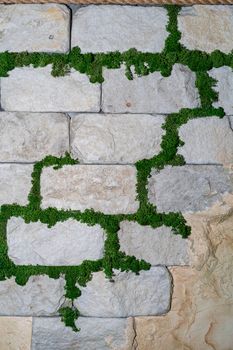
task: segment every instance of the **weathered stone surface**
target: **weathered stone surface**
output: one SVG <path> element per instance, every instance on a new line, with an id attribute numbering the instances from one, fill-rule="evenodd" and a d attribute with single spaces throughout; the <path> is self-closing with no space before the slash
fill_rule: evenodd
<path id="1" fill-rule="evenodd" d="M 188 166 L 176 167 L 167 166 L 161 172 L 153 171 L 152 176 L 149 180 L 149 198 L 150 202 L 156 205 L 159 212 L 194 212 L 204 210 L 210 207 L 215 203 L 222 200 L 224 194 L 233 192 L 233 175 L 232 171 L 228 171 L 221 166 L 209 165 L 186 165 Z"/>
<path id="2" fill-rule="evenodd" d="M 182 125 L 179 130 L 180 139 L 186 143 L 178 149 L 178 153 L 182 155 L 187 163 L 202 164 L 223 164 L 228 165 L 233 163 L 233 132 L 229 123 L 228 116 L 221 119 L 217 117 L 204 117 L 206 118 L 201 118 L 189 120 L 188 123 Z"/>
<path id="3" fill-rule="evenodd" d="M 74 158 L 78 158 L 81 162 L 90 163 L 134 163 L 141 159 L 150 158 L 159 153 L 161 149 L 160 145 L 164 131 L 161 125 L 166 121 L 163 116 L 118 114 L 107 115 L 99 114 L 79 114 L 71 117 L 71 153 Z"/>
<path id="4" fill-rule="evenodd" d="M 14 217 L 8 220 L 7 229 L 8 257 L 17 265 L 45 265 L 43 266 L 53 265 L 57 266 L 64 265 L 79 265 L 85 260 L 96 260 L 103 257 L 104 245 L 104 233 L 99 225 L 93 226 L 89 226 L 71 219 L 61 222 L 50 228 L 40 222 L 26 224 L 23 219 Z"/>
<path id="5" fill-rule="evenodd" d="M 189 261 L 189 257 L 188 255 L 189 251 L 188 240 L 184 239 L 180 236 L 172 234 L 172 229 L 164 226 L 154 229 L 149 226 L 141 226 L 135 222 L 122 221 L 120 225 L 120 230 L 118 234 L 120 245 L 120 250 L 125 252 L 128 255 L 135 256 L 138 260 L 142 259 L 153 265 L 188 265 Z"/>
<path id="6" fill-rule="evenodd" d="M 32 316 L 48 316 L 57 314 L 59 309 L 65 301 L 64 294 L 64 290 L 65 282 L 63 278 L 60 278 L 56 280 L 52 279 L 45 275 L 43 276 L 36 276 L 30 277 L 26 285 L 22 286 L 16 284 L 14 277 L 0 282 L 0 315 Z"/>
<path id="7" fill-rule="evenodd" d="M 171 279 L 167 269 L 159 266 L 160 267 L 153 267 L 148 271 L 141 271 L 139 276 L 131 272 L 123 272 L 115 271 L 114 283 L 110 282 L 105 276 L 103 272 L 94 273 L 92 280 L 88 283 L 86 287 L 80 287 L 82 293 L 80 297 L 73 302 L 80 312 L 82 316 L 101 317 L 125 317 L 141 315 L 159 315 L 168 312 L 170 305 Z"/>
<path id="8" fill-rule="evenodd" d="M 104 112 L 121 113 L 129 112 L 134 113 L 161 113 L 163 114 L 177 112 L 182 108 L 194 108 L 199 106 L 200 102 L 198 92 L 195 86 L 195 74 L 188 68 L 179 64 L 174 64 L 171 77 L 163 77 L 159 71 L 142 77 L 134 76 L 134 80 L 129 80 L 125 75 L 125 69 L 104 69 L 104 76 L 102 102 L 102 107 Z"/>
<path id="9" fill-rule="evenodd" d="M 55 156 L 62 156 L 65 152 L 69 150 L 69 143 L 68 120 L 66 116 L 62 114 L 46 113 L 26 113 L 0 112 L 0 162 L 34 162 L 42 159 L 49 154 Z"/>
<path id="10" fill-rule="evenodd" d="M 113 166 L 109 165 L 68 165 L 56 171 L 51 167 L 45 168 L 42 173 L 41 180 L 42 208 L 55 207 L 61 209 L 70 209 L 83 211 L 88 208 L 92 208 L 97 211 L 100 211 L 107 214 L 130 213 L 136 212 L 139 205 L 136 199 L 136 171 L 135 167 L 127 165 L 117 165 Z"/>
<path id="11" fill-rule="evenodd" d="M 4 51 L 19 52 L 23 51 L 36 52 L 67 52 L 69 49 L 69 38 L 70 12 L 67 6 L 55 4 L 47 4 L 41 5 L 37 4 L 29 5 L 31 4 L 23 5 L 18 4 L 8 6 L 4 5 L 0 5 L 0 51 Z"/>
<path id="12" fill-rule="evenodd" d="M 174 286 L 171 310 L 167 315 L 161 317 L 139 318 L 135 319 L 137 336 L 135 340 L 140 350 L 156 349 L 161 350 L 173 349 L 178 350 L 182 348 L 187 349 L 207 349 L 226 350 L 232 348 L 232 328 L 233 306 L 232 272 L 233 256 L 233 233 L 232 229 L 233 221 L 233 195 L 226 195 L 222 203 L 215 205 L 207 211 L 196 214 L 186 214 L 185 218 L 192 229 L 192 233 L 190 237 L 192 244 L 192 252 L 191 256 L 193 268 L 176 267 L 171 269 Z"/>
<path id="13" fill-rule="evenodd" d="M 89 6 L 78 9 L 73 18 L 72 27 L 72 46 L 79 46 L 83 52 L 90 52 L 125 51 L 131 48 L 135 48 L 140 51 L 147 52 L 161 52 L 165 45 L 165 41 L 168 35 L 166 28 L 168 20 L 166 9 L 159 7 L 141 7 L 104 5 L 102 6 Z M 88 31 L 87 29 L 88 22 Z"/>
<path id="14" fill-rule="evenodd" d="M 178 28 L 181 33 L 181 38 L 180 42 L 186 47 L 191 50 L 201 50 L 209 53 L 215 50 L 219 50 L 229 54 L 233 48 L 233 44 L 232 40 L 233 34 L 233 6 L 193 5 L 195 6 L 183 7 L 178 16 Z"/>
<path id="15" fill-rule="evenodd" d="M 5 350 L 31 350 L 31 343 L 32 323 L 32 318 L 28 317 L 29 318 L 23 317 L 0 317 L 0 349 Z"/>
<path id="16" fill-rule="evenodd" d="M 209 75 L 217 81 L 216 85 L 213 89 L 218 92 L 218 101 L 213 103 L 214 108 L 215 107 L 222 107 L 227 115 L 232 115 L 233 113 L 233 103 L 232 99 L 233 89 L 233 72 L 232 68 L 225 66 L 224 66 L 220 68 L 214 68 L 208 72 Z"/>
<path id="17" fill-rule="evenodd" d="M 99 112 L 100 108 L 100 85 L 90 83 L 89 78 L 84 74 L 82 74 L 72 69 L 69 75 L 58 77 L 53 77 L 51 74 L 51 65 L 41 68 L 26 67 L 20 68 L 16 68 L 9 73 L 9 77 L 1 78 L 1 104 L 4 110 L 9 111 L 49 112 Z"/>
<path id="18" fill-rule="evenodd" d="M 132 318 L 125 319 L 123 318 L 118 319 L 116 318 L 96 318 L 80 317 L 76 323 L 76 325 L 81 331 L 77 333 L 73 332 L 71 328 L 67 327 L 61 322 L 59 318 L 49 318 L 39 317 L 33 319 L 32 350 L 75 350 L 79 349 L 84 350 L 131 350 L 135 334 L 133 328 L 133 322 Z"/>
<path id="19" fill-rule="evenodd" d="M 33 170 L 33 165 L 4 164 L 0 164 L 0 205 L 5 204 L 11 204 L 16 203 L 21 205 L 25 205 L 29 202 L 27 198 L 31 188 L 31 174 Z"/>

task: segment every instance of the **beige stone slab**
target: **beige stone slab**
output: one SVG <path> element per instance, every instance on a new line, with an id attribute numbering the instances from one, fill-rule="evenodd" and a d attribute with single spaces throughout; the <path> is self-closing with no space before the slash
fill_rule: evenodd
<path id="1" fill-rule="evenodd" d="M 5 350 L 31 350 L 32 326 L 32 317 L 0 317 L 0 349 Z"/>

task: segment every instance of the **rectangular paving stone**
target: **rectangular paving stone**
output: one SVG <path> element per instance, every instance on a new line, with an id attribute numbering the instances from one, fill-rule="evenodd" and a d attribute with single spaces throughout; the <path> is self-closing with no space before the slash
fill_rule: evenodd
<path id="1" fill-rule="evenodd" d="M 8 255 L 11 260 L 17 265 L 41 265 L 46 266 L 53 265 L 58 266 L 79 265 L 85 260 L 97 260 L 103 257 L 104 247 L 104 233 L 102 229 L 99 225 L 89 226 L 83 223 L 70 219 L 64 222 L 59 222 L 54 226 L 50 228 L 38 221 L 32 223 L 26 224 L 22 218 L 13 217 L 8 220 L 7 227 L 7 233 Z"/>
<path id="2" fill-rule="evenodd" d="M 45 113 L 33 113 L 11 112 L 0 112 L 0 162 L 33 162 L 41 160 L 47 155 L 51 155 L 59 157 L 65 154 L 65 152 L 69 151 L 69 130 L 68 119 L 65 114 Z"/>
<path id="3" fill-rule="evenodd" d="M 233 193 L 233 172 L 218 165 L 186 165 L 184 166 L 167 166 L 159 172 L 155 170 L 150 174 L 153 175 L 149 178 L 148 189 L 149 201 L 153 204 L 155 204 L 159 212 L 194 212 L 206 210 L 218 202 L 222 202 L 224 199 L 224 194 Z"/>
<path id="4" fill-rule="evenodd" d="M 178 28 L 181 33 L 181 38 L 180 43 L 190 50 L 201 50 L 209 53 L 214 51 L 219 50 L 225 53 L 230 53 L 233 48 L 233 43 L 232 39 L 233 35 L 233 6 L 209 5 L 196 5 L 192 6 L 183 7 L 178 15 Z"/>
<path id="5" fill-rule="evenodd" d="M 65 301 L 64 292 L 65 280 L 62 278 L 56 279 L 52 279 L 45 275 L 43 276 L 31 276 L 25 286 L 21 286 L 16 283 L 14 277 L 0 282 L 0 315 L 13 316 L 49 316 L 58 315 L 58 311 Z"/>
<path id="6" fill-rule="evenodd" d="M 165 267 L 157 266 L 159 267 L 153 267 L 147 271 L 140 271 L 140 276 L 132 272 L 125 272 L 115 271 L 113 279 L 114 283 L 108 280 L 102 272 L 93 273 L 93 277 L 86 287 L 80 287 L 82 293 L 80 297 L 74 301 L 74 305 L 78 308 L 82 316 L 101 317 L 121 317 L 153 315 L 160 315 L 168 312 L 170 306 L 171 278 L 169 272 Z"/>
<path id="7" fill-rule="evenodd" d="M 100 85 L 91 83 L 86 75 L 71 69 L 70 74 L 60 77 L 53 77 L 51 74 L 51 65 L 41 68 L 26 67 L 22 68 L 16 68 L 9 73 L 9 77 L 3 78 L 1 80 L 1 104 L 3 109 L 7 111 L 51 112 L 99 112 L 100 108 Z"/>
<path id="8" fill-rule="evenodd" d="M 5 350 L 17 350 L 15 349 L 24 350 L 31 350 L 32 328 L 32 317 L 0 317 L 0 349 Z"/>
<path id="9" fill-rule="evenodd" d="M 82 7 L 75 12 L 72 23 L 72 47 L 79 46 L 83 52 L 92 52 L 125 51 L 131 48 L 135 48 L 140 51 L 147 52 L 161 52 L 165 45 L 165 41 L 168 35 L 166 28 L 168 18 L 166 9 L 159 7 L 125 6 L 110 5 L 96 6 L 90 6 Z"/>
<path id="10" fill-rule="evenodd" d="M 165 121 L 165 117 L 159 116 L 128 114 L 78 114 L 71 117 L 71 153 L 74 158 L 85 163 L 136 163 L 138 160 L 151 158 L 159 153 L 161 149 L 160 145 L 162 140 L 162 136 L 164 133 L 162 126 Z"/>
<path id="11" fill-rule="evenodd" d="M 198 92 L 195 86 L 195 75 L 189 68 L 179 64 L 175 64 L 170 77 L 164 77 L 158 72 L 153 73 L 146 76 L 139 77 L 135 76 L 133 80 L 129 80 L 125 75 L 125 68 L 117 69 L 104 69 L 104 79 L 102 93 L 102 106 L 103 112 L 116 113 L 159 113 L 164 114 L 177 112 L 182 108 L 195 108 L 200 106 L 200 102 Z"/>
<path id="12" fill-rule="evenodd" d="M 38 4 L 15 4 L 10 5 L 0 5 L 0 30 L 1 34 L 0 39 L 0 51 L 21 52 L 21 51 L 38 52 L 67 52 L 69 49 L 70 15 L 70 10 L 65 5 L 51 4 L 46 4 L 42 5 Z"/>
<path id="13" fill-rule="evenodd" d="M 128 165 L 67 165 L 55 171 L 51 166 L 42 170 L 41 182 L 42 208 L 55 207 L 59 209 L 70 209 L 83 211 L 92 208 L 96 211 L 100 211 L 106 214 L 133 213 L 137 211 L 139 205 L 136 199 L 136 171 L 135 167 Z"/>
<path id="14" fill-rule="evenodd" d="M 32 346 L 32 350 L 78 350 L 76 349 L 85 350 L 131 350 L 135 335 L 133 328 L 133 318 L 99 318 L 79 317 L 75 324 L 81 330 L 78 332 L 74 332 L 70 327 L 66 327 L 63 322 L 61 322 L 60 318 L 54 317 L 34 317 L 33 321 Z"/>
<path id="15" fill-rule="evenodd" d="M 11 204 L 16 203 L 20 205 L 28 205 L 28 195 L 31 189 L 31 176 L 33 169 L 33 165 L 5 164 L 0 164 L 0 205 L 7 204 Z"/>
<path id="16" fill-rule="evenodd" d="M 164 226 L 159 227 L 155 229 L 149 226 L 142 226 L 135 222 L 130 222 L 124 221 L 120 223 L 120 229 L 118 232 L 120 246 L 120 250 L 128 255 L 133 256 L 140 260 L 142 259 L 148 262 L 152 265 L 189 265 L 189 241 L 178 235 L 173 234 L 171 228 Z"/>
<path id="17" fill-rule="evenodd" d="M 229 165 L 233 163 L 233 132 L 230 125 L 228 117 L 221 118 L 212 116 L 214 117 L 206 117 L 189 120 L 187 123 L 182 125 L 179 129 L 179 134 L 180 138 L 184 143 L 184 145 L 178 148 L 178 154 L 182 155 L 187 163 L 202 164 L 222 164 Z"/>

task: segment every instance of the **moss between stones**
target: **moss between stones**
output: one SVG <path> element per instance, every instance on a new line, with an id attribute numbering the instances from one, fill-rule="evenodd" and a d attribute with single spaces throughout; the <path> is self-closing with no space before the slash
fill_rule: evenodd
<path id="1" fill-rule="evenodd" d="M 185 164 L 183 157 L 177 154 L 177 147 L 183 143 L 179 138 L 178 130 L 181 125 L 193 118 L 212 116 L 224 117 L 224 110 L 212 108 L 212 103 L 217 100 L 217 94 L 213 89 L 215 82 L 207 73 L 210 68 L 226 65 L 233 68 L 233 54 L 225 54 L 218 51 L 209 54 L 199 51 L 190 51 L 181 46 L 179 42 L 181 35 L 177 27 L 177 17 L 180 8 L 176 6 L 166 6 L 168 12 L 169 20 L 167 27 L 169 34 L 162 53 L 143 53 L 133 49 L 123 53 L 115 52 L 96 54 L 88 53 L 83 55 L 79 48 L 75 48 L 68 54 L 22 53 L 0 53 L 0 76 L 5 77 L 9 71 L 17 67 L 27 66 L 31 64 L 35 67 L 43 67 L 49 64 L 53 65 L 52 72 L 53 76 L 66 75 L 72 67 L 80 72 L 88 75 L 92 83 L 103 82 L 102 68 L 116 69 L 125 64 L 127 78 L 132 79 L 134 73 L 140 76 L 159 71 L 164 76 L 170 75 L 174 64 L 179 63 L 186 65 L 196 73 L 196 87 L 198 88 L 201 100 L 201 108 L 193 109 L 184 109 L 167 117 L 163 126 L 165 133 L 162 139 L 161 152 L 156 156 L 150 159 L 138 161 L 135 165 L 137 170 L 137 195 L 140 205 L 137 213 L 126 215 L 108 215 L 90 210 L 83 211 L 59 210 L 53 208 L 41 210 L 40 177 L 44 167 L 53 166 L 56 170 L 66 164 L 72 165 L 78 163 L 68 155 L 60 158 L 49 156 L 34 165 L 32 176 L 32 187 L 28 197 L 30 203 L 26 206 L 12 205 L 2 205 L 0 213 L 0 280 L 15 276 L 17 284 L 25 285 L 30 276 L 45 274 L 52 278 L 57 279 L 61 275 L 66 276 L 65 297 L 71 300 L 72 306 L 60 309 L 60 314 L 66 325 L 77 331 L 75 321 L 80 314 L 73 306 L 73 300 L 81 295 L 81 291 L 75 285 L 85 286 L 91 279 L 93 272 L 104 271 L 108 278 L 113 278 L 113 269 L 119 269 L 123 271 L 132 271 L 138 274 L 140 270 L 146 270 L 150 268 L 150 264 L 142 260 L 138 260 L 121 252 L 117 233 L 122 220 L 136 221 L 141 225 L 148 225 L 154 228 L 164 225 L 171 227 L 174 233 L 186 238 L 191 230 L 180 213 L 157 213 L 156 207 L 149 203 L 147 187 L 148 179 L 153 168 L 161 169 L 166 165 L 179 166 Z M 6 228 L 8 219 L 13 216 L 22 217 L 26 223 L 40 221 L 50 227 L 61 221 L 71 218 L 90 225 L 99 224 L 105 231 L 106 235 L 104 257 L 96 261 L 84 261 L 80 266 L 17 266 L 9 259 L 6 237 Z"/>

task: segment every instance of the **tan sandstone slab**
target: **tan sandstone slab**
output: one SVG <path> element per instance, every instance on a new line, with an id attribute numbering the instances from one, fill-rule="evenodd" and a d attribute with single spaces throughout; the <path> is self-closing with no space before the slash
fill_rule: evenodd
<path id="1" fill-rule="evenodd" d="M 148 159 L 158 154 L 162 150 L 160 146 L 164 132 L 162 126 L 165 121 L 165 117 L 159 116 L 128 114 L 79 114 L 71 116 L 71 153 L 73 157 L 84 163 L 134 163 L 142 159 Z"/>
<path id="2" fill-rule="evenodd" d="M 49 112 L 99 112 L 100 108 L 100 85 L 90 83 L 89 78 L 84 74 L 82 74 L 72 68 L 71 71 L 68 75 L 57 77 L 53 77 L 51 74 L 51 64 L 45 67 L 33 68 L 32 66 L 20 68 L 16 68 L 9 73 L 9 77 L 3 78 L 1 80 L 1 104 L 4 110 L 9 111 Z"/>
<path id="3" fill-rule="evenodd" d="M 21 51 L 38 52 L 67 52 L 69 49 L 70 15 L 70 10 L 65 6 L 57 4 L 32 4 L 13 4 L 9 6 L 0 5 L 0 51 L 21 52 Z"/>
<path id="4" fill-rule="evenodd" d="M 69 149 L 69 140 L 68 119 L 65 114 L 55 113 L 36 113 L 2 112 L 0 114 L 0 162 L 33 162 L 41 160 L 47 155 L 51 155 L 59 157 L 65 154 Z"/>
<path id="5" fill-rule="evenodd" d="M 159 7 L 125 6 L 110 5 L 96 6 L 80 7 L 74 14 L 72 24 L 72 47 L 79 46 L 83 52 L 92 52 L 125 51 L 131 48 L 135 48 L 140 51 L 147 52 L 161 52 L 165 45 L 165 41 L 168 35 L 166 28 L 168 18 L 166 9 Z M 88 31 L 87 29 L 88 22 Z"/>
<path id="6" fill-rule="evenodd" d="M 180 42 L 186 47 L 191 50 L 201 50 L 209 53 L 215 50 L 219 50 L 226 53 L 230 53 L 233 48 L 233 44 L 232 40 L 233 34 L 233 6 L 209 5 L 195 5 L 193 6 L 183 7 L 178 16 L 178 28 L 181 33 L 181 38 Z"/>
<path id="7" fill-rule="evenodd" d="M 100 211 L 107 214 L 132 213 L 136 212 L 139 205 L 136 199 L 136 170 L 134 166 L 126 165 L 67 165 L 55 171 L 51 166 L 42 170 L 41 182 L 42 208 L 55 207 L 59 209 L 70 209 L 83 211 L 92 208 L 96 211 Z"/>
<path id="8" fill-rule="evenodd" d="M 5 350 L 31 350 L 32 326 L 32 317 L 0 317 L 0 349 Z"/>

